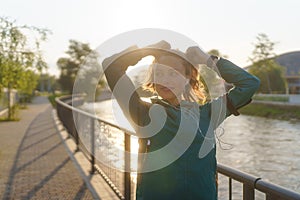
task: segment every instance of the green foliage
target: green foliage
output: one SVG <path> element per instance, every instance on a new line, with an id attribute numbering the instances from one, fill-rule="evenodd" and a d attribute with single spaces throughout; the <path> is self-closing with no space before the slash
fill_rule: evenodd
<path id="1" fill-rule="evenodd" d="M 225 89 L 223 80 L 219 77 L 215 71 L 207 67 L 201 66 L 200 65 L 199 71 L 200 75 L 200 79 L 203 84 L 204 90 L 207 96 L 206 99 L 207 102 L 223 94 Z"/>
<path id="2" fill-rule="evenodd" d="M 61 71 L 59 82 L 63 90 L 72 93 L 74 84 L 78 71 L 85 61 L 85 60 L 93 51 L 89 46 L 88 44 L 79 42 L 79 41 L 74 40 L 70 40 L 69 48 L 67 52 L 65 53 L 69 56 L 67 58 L 65 57 L 59 58 L 57 62 L 57 65 Z"/>
<path id="3" fill-rule="evenodd" d="M 268 101 L 284 102 L 288 102 L 289 100 L 290 99 L 286 96 L 268 96 L 256 95 L 252 97 L 253 100 Z"/>
<path id="4" fill-rule="evenodd" d="M 3 121 L 18 121 L 20 120 L 19 116 L 19 112 L 20 106 L 21 105 L 15 104 L 8 110 L 8 115 L 9 116 L 0 118 L 0 122 Z"/>
<path id="5" fill-rule="evenodd" d="M 275 44 L 275 43 L 270 40 L 267 35 L 263 33 L 259 33 L 257 37 L 256 35 L 256 43 L 252 44 L 254 45 L 254 49 L 252 53 L 252 57 L 249 59 L 254 63 L 259 62 L 275 56 L 275 53 L 273 52 Z"/>
<path id="6" fill-rule="evenodd" d="M 34 71 L 40 71 L 47 67 L 47 66 L 43 59 L 40 49 L 40 42 L 45 41 L 46 37 L 49 32 L 48 30 L 34 27 L 30 27 L 26 25 L 20 26 L 16 25 L 15 21 L 10 21 L 8 18 L 0 17 L 0 90 L 3 88 L 7 88 L 9 94 L 12 89 L 16 89 L 22 94 L 27 95 L 33 92 L 35 88 L 37 79 Z M 13 109 L 9 98 L 8 100 L 8 106 L 9 110 Z M 9 111 L 9 115 L 8 118 L 12 118 L 11 117 L 12 112 Z"/>
<path id="7" fill-rule="evenodd" d="M 253 63 L 249 70 L 250 73 L 256 76 L 261 80 L 261 84 L 258 92 L 265 93 L 285 93 L 287 84 L 284 76 L 285 72 L 283 67 L 278 64 L 274 61 L 275 55 L 273 51 L 275 43 L 270 41 L 266 34 L 260 34 L 256 37 L 257 41 L 254 45 L 255 47 L 252 53 L 252 57 L 250 59 Z"/>
<path id="8" fill-rule="evenodd" d="M 48 98 L 49 101 L 54 108 L 56 108 L 56 104 L 55 99 L 57 97 L 59 97 L 67 94 L 51 94 L 53 95 L 49 95 Z"/>
<path id="9" fill-rule="evenodd" d="M 207 65 L 201 66 L 201 64 L 199 69 L 200 75 L 200 79 L 203 84 L 204 90 L 207 96 L 206 99 L 207 102 L 210 101 L 215 98 L 220 96 L 220 95 L 224 94 L 226 88 L 225 87 L 224 83 L 225 83 L 221 77 L 219 77 L 217 73 L 213 70 L 207 67 L 204 67 Z M 220 57 L 226 58 L 229 57 L 225 55 L 221 53 L 220 52 L 220 51 L 216 49 L 212 49 L 206 53 Z"/>
<path id="10" fill-rule="evenodd" d="M 216 49 L 212 49 L 206 53 L 209 53 L 207 54 L 213 55 L 224 58 L 228 58 L 228 56 L 220 53 L 220 51 Z"/>
<path id="11" fill-rule="evenodd" d="M 293 119 L 300 120 L 300 111 L 299 106 L 287 106 L 281 105 L 283 106 L 277 105 L 262 104 L 256 103 L 252 103 L 244 107 L 239 110 L 241 114 L 251 115 L 264 117 L 276 119 L 285 120 L 289 120 Z"/>
<path id="12" fill-rule="evenodd" d="M 21 76 L 20 81 L 22 84 L 21 83 L 19 87 L 20 103 L 24 105 L 29 102 L 30 102 L 33 95 L 33 91 L 34 91 L 36 87 L 38 82 L 37 82 L 39 78 L 39 75 L 30 70 L 26 70 L 28 71 L 24 71 L 23 75 Z M 29 80 L 31 81 L 28 81 Z"/>
<path id="13" fill-rule="evenodd" d="M 250 67 L 249 72 L 254 75 L 258 77 L 261 81 L 261 86 L 260 84 L 259 92 L 264 93 L 285 93 L 286 89 L 286 81 L 284 78 L 284 68 L 276 63 L 274 60 L 269 59 L 269 60 L 260 61 L 255 63 Z"/>
<path id="14" fill-rule="evenodd" d="M 77 85 L 81 91 L 73 91 L 76 92 L 86 92 L 89 99 L 92 100 L 95 94 L 95 87 L 103 85 L 103 81 L 99 81 L 98 79 L 100 67 L 97 60 L 97 53 L 90 48 L 88 44 L 79 42 L 74 40 L 70 40 L 69 49 L 66 53 L 68 54 L 68 58 L 64 57 L 58 59 L 57 64 L 61 71 L 59 82 L 63 90 L 72 93 L 74 84 L 77 77 Z"/>
<path id="15" fill-rule="evenodd" d="M 54 93 L 56 90 L 60 90 L 60 87 L 57 78 L 53 75 L 51 75 L 47 73 L 42 73 L 38 78 L 38 83 L 36 87 L 36 90 L 39 91 L 39 94 L 45 93 L 47 96 L 49 92 L 50 92 Z"/>

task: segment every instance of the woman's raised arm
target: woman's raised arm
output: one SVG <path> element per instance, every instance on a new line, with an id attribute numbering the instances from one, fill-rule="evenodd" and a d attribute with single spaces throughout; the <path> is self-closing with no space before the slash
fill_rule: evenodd
<path id="1" fill-rule="evenodd" d="M 130 78 L 126 75 L 126 71 L 129 66 L 133 66 L 137 64 L 144 56 L 139 52 L 137 46 L 132 46 L 121 52 L 105 59 L 102 63 L 102 66 L 109 86 L 113 94 L 121 108 L 125 116 L 128 120 L 133 126 L 137 125 L 141 126 L 144 121 L 138 116 L 147 116 L 149 105 L 145 102 L 142 101 L 136 91 L 136 89 Z"/>

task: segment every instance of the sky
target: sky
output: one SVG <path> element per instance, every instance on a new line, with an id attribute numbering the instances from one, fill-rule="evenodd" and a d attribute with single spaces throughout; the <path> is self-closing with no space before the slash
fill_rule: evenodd
<path id="1" fill-rule="evenodd" d="M 249 58 L 254 48 L 255 38 L 259 33 L 266 33 L 270 40 L 276 43 L 274 51 L 277 54 L 300 50 L 300 28 L 299 24 L 300 16 L 300 0 L 216 0 L 212 1 L 202 0 L 153 0 L 149 1 L 143 0 L 50 0 L 0 0 L 0 15 L 15 20 L 17 24 L 24 24 L 52 30 L 47 42 L 42 45 L 43 54 L 49 66 L 48 73 L 58 76 L 60 72 L 56 65 L 56 61 L 61 57 L 65 57 L 70 38 L 82 42 L 89 43 L 91 48 L 96 48 L 109 39 L 121 33 L 137 29 L 150 28 L 166 29 L 180 33 L 193 40 L 204 50 L 218 49 L 221 53 L 227 55 L 229 60 L 242 67 L 250 64 Z"/>

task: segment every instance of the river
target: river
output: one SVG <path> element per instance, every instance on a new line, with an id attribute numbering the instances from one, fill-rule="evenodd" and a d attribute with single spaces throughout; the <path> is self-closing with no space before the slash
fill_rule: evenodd
<path id="1" fill-rule="evenodd" d="M 260 177 L 263 179 L 290 189 L 300 192 L 300 122 L 287 121 L 277 120 L 251 116 L 242 115 L 237 117 L 229 117 L 224 123 L 225 134 L 221 139 L 231 144 L 233 149 L 227 150 L 222 150 L 219 145 L 217 153 L 218 162 L 225 164 L 240 170 Z"/>
<path id="2" fill-rule="evenodd" d="M 228 117 L 221 126 L 224 129 L 223 134 L 220 138 L 221 143 L 217 147 L 217 156 L 218 162 L 248 173 L 262 178 L 262 179 L 290 189 L 300 193 L 300 121 L 286 121 L 270 119 L 259 117 L 241 115 L 237 117 L 235 116 Z M 105 101 L 100 103 L 94 104 L 97 114 L 108 121 L 115 121 L 111 111 L 113 107 L 114 113 L 119 113 L 116 103 L 112 105 L 110 101 Z M 118 117 L 118 124 L 125 125 L 122 121 L 122 117 Z"/>

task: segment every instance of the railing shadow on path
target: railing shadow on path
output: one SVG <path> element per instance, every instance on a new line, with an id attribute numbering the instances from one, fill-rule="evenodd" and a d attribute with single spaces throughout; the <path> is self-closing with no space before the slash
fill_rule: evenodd
<path id="1" fill-rule="evenodd" d="M 51 113 L 52 109 L 49 108 L 45 111 L 40 113 L 30 124 L 23 137 L 17 150 L 16 155 L 9 173 L 3 197 L 3 200 L 12 199 L 95 199 L 95 196 L 92 195 L 86 184 L 78 173 L 64 147 L 63 142 L 59 136 L 54 124 Z M 41 104 L 43 102 L 37 102 Z"/>

